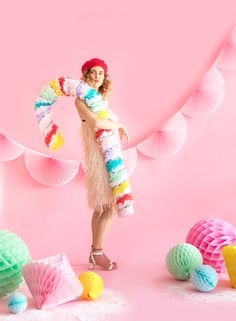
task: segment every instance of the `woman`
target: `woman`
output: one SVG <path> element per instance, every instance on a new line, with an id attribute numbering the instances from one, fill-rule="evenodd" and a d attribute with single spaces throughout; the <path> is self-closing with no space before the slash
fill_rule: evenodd
<path id="1" fill-rule="evenodd" d="M 92 224 L 92 246 L 89 258 L 89 268 L 94 269 L 95 264 L 106 270 L 115 270 L 117 267 L 117 263 L 112 261 L 104 254 L 103 249 L 104 237 L 110 226 L 114 215 L 116 212 L 115 200 L 108 182 L 108 177 L 103 156 L 102 151 L 97 142 L 95 136 L 95 129 L 118 129 L 122 140 L 123 137 L 129 144 L 129 136 L 125 126 L 119 122 L 100 118 L 94 113 L 90 111 L 85 103 L 77 96 L 75 103 L 78 112 L 82 121 L 81 130 L 84 151 L 86 178 L 88 193 L 88 200 L 89 206 L 93 209 Z M 94 58 L 82 64 L 82 79 L 101 94 L 104 99 L 108 99 L 111 93 L 111 82 L 107 73 L 107 65 L 102 59 Z"/>

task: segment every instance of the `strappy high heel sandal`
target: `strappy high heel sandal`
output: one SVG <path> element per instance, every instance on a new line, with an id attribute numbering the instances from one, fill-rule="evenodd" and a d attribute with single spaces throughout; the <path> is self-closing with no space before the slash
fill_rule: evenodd
<path id="1" fill-rule="evenodd" d="M 117 263 L 114 262 L 109 260 L 105 255 L 103 252 L 103 249 L 98 249 L 92 248 L 89 258 L 89 264 L 88 268 L 91 270 L 94 270 L 96 266 L 98 266 L 104 270 L 110 271 L 113 270 L 117 269 Z M 98 258 L 99 256 L 104 258 L 104 262 L 98 262 L 100 261 Z"/>

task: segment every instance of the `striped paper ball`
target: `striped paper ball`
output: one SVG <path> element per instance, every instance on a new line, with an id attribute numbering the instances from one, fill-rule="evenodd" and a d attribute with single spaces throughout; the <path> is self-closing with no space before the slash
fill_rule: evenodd
<path id="1" fill-rule="evenodd" d="M 22 266 L 31 261 L 31 257 L 28 249 L 24 241 L 15 234 L 10 232 L 6 230 L 0 230 L 0 298 L 5 296 L 13 292 L 23 283 L 24 279 L 23 279 L 21 270 Z"/>
<path id="2" fill-rule="evenodd" d="M 198 291 L 208 292 L 213 290 L 216 286 L 218 282 L 218 277 L 217 273 L 214 268 L 208 265 L 203 265 L 194 269 L 191 275 L 191 281 L 195 289 L 200 290 Z"/>
<path id="3" fill-rule="evenodd" d="M 191 273 L 194 269 L 202 264 L 202 256 L 199 250 L 194 246 L 190 244 L 184 243 L 183 244 L 179 244 L 171 248 L 168 253 L 166 259 L 166 265 L 169 272 L 169 273 L 177 279 L 182 280 L 186 280 L 190 278 Z"/>
<path id="4" fill-rule="evenodd" d="M 28 305 L 28 301 L 25 295 L 21 293 L 14 293 L 8 297 L 8 308 L 10 312 L 17 314 L 22 312 L 26 309 Z"/>

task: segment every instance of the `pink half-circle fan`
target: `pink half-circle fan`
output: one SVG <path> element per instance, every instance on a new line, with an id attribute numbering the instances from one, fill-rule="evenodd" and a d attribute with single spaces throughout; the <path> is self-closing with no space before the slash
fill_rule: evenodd
<path id="1" fill-rule="evenodd" d="M 235 25 L 226 40 L 216 60 L 216 66 L 221 69 L 228 70 L 236 69 L 236 25 Z"/>
<path id="2" fill-rule="evenodd" d="M 218 71 L 214 66 L 205 76 L 193 94 L 184 105 L 181 111 L 186 115 L 193 117 L 197 117 L 206 116 L 214 112 L 221 104 L 225 94 L 225 82 L 223 77 L 219 70 Z"/>
<path id="3" fill-rule="evenodd" d="M 0 133 L 0 161 L 6 162 L 9 161 L 13 160 L 17 158 L 24 153 L 25 149 L 23 146 L 17 143 L 11 139 L 4 135 Z"/>
<path id="4" fill-rule="evenodd" d="M 25 151 L 25 164 L 27 169 L 29 173 L 35 180 L 44 185 L 50 186 L 54 187 L 63 185 L 67 183 L 73 179 L 79 170 L 80 162 L 73 160 L 62 160 L 54 158 L 44 155 L 36 153 L 32 151 Z"/>
<path id="5" fill-rule="evenodd" d="M 142 153 L 147 156 L 151 158 L 167 158 L 175 154 L 183 145 L 186 139 L 187 135 L 187 128 L 186 121 L 184 117 L 181 113 L 177 113 L 166 122 L 162 128 L 137 145 L 137 149 Z"/>
<path id="6" fill-rule="evenodd" d="M 136 167 L 137 163 L 137 151 L 135 147 L 127 149 L 123 152 L 124 160 L 126 167 L 127 172 L 129 176 L 130 177 L 133 173 Z"/>

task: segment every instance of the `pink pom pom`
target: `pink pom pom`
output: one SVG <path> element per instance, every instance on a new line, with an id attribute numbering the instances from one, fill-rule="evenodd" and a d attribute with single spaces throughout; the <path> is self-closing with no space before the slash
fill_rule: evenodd
<path id="1" fill-rule="evenodd" d="M 234 244 L 236 240 L 236 229 L 229 223 L 225 221 L 218 218 L 208 218 L 200 221 L 193 226 L 190 230 L 185 241 L 197 247 L 200 251 L 203 257 L 203 263 L 211 266 L 218 272 L 224 272 L 226 269 L 224 260 L 221 252 L 224 246 Z"/>

